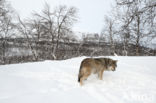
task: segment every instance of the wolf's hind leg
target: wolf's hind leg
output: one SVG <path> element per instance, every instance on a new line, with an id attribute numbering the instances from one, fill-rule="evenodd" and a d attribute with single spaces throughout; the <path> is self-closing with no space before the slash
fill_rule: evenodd
<path id="1" fill-rule="evenodd" d="M 88 73 L 86 74 L 80 78 L 80 85 L 82 86 L 83 85 L 83 81 L 86 80 L 91 73 Z"/>

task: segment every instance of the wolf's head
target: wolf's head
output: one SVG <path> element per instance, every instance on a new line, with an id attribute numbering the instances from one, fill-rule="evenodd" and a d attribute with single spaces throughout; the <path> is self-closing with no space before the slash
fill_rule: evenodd
<path id="1" fill-rule="evenodd" d="M 109 65 L 108 69 L 112 71 L 115 71 L 117 66 L 117 60 L 112 60 L 110 64 Z"/>

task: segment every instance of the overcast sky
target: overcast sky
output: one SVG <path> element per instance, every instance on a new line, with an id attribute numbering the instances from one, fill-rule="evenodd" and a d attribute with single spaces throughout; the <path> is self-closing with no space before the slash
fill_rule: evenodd
<path id="1" fill-rule="evenodd" d="M 110 11 L 114 0 L 7 0 L 10 1 L 14 9 L 17 11 L 19 15 L 23 18 L 29 17 L 33 11 L 40 12 L 43 8 L 46 1 L 51 7 L 52 8 L 59 5 L 75 6 L 78 10 L 79 21 L 74 25 L 74 31 L 87 32 L 91 32 L 100 33 L 102 29 L 102 27 L 104 23 L 104 15 L 108 14 Z"/>

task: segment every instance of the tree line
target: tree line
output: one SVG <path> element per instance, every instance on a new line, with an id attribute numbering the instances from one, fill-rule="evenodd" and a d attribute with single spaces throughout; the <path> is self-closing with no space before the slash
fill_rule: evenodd
<path id="1" fill-rule="evenodd" d="M 104 17 L 104 25 L 102 30 L 100 34 L 96 33 L 84 33 L 79 41 L 72 30 L 73 25 L 78 21 L 78 9 L 75 7 L 67 7 L 66 5 L 62 5 L 52 8 L 51 8 L 49 4 L 45 3 L 44 7 L 41 12 L 34 12 L 29 18 L 25 19 L 21 19 L 11 6 L 10 3 L 5 0 L 0 0 L 0 64 L 13 63 L 31 61 L 36 61 L 48 59 L 65 59 L 78 56 L 85 55 L 89 56 L 110 55 L 118 54 L 119 55 L 155 55 L 155 50 L 146 47 L 146 44 L 156 37 L 156 2 L 153 0 L 116 0 L 116 6 L 112 8 L 112 12 Z M 12 51 L 18 52 L 20 48 L 23 50 L 23 54 L 19 53 L 19 55 Z M 12 55 L 11 55 L 7 52 L 12 52 Z"/>

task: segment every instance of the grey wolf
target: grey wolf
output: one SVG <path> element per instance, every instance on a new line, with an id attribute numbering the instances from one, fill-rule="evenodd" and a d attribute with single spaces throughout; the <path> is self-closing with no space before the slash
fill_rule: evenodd
<path id="1" fill-rule="evenodd" d="M 83 81 L 87 79 L 89 75 L 90 77 L 91 73 L 95 73 L 93 74 L 97 73 L 100 80 L 104 79 L 103 78 L 103 72 L 106 71 L 115 71 L 117 66 L 117 60 L 115 60 L 108 58 L 88 58 L 84 59 L 81 63 L 78 76 L 78 82 L 80 82 L 80 85 L 83 85 Z"/>

